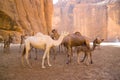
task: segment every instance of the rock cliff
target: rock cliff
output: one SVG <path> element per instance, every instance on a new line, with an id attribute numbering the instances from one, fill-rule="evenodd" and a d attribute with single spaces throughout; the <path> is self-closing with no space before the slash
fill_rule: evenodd
<path id="1" fill-rule="evenodd" d="M 60 13 L 57 12 L 56 14 L 56 11 L 54 16 L 57 18 L 56 22 L 57 25 L 54 25 L 57 29 L 62 31 L 66 29 L 67 30 L 71 32 L 78 31 L 82 32 L 80 33 L 88 37 L 92 40 L 96 37 L 98 36 L 105 39 L 105 40 L 109 41 L 113 41 L 117 38 L 115 37 L 118 36 L 120 37 L 120 5 L 120 1 L 118 0 L 63 0 L 59 0 L 59 1 L 55 6 L 55 10 L 58 10 Z M 58 20 L 60 21 L 57 22 L 57 20 Z M 60 17 L 57 17 L 58 16 Z"/>
<path id="2" fill-rule="evenodd" d="M 1 23 L 0 24 L 0 28 L 6 30 L 17 30 L 17 29 L 23 32 L 30 34 L 33 32 L 39 32 L 39 31 L 46 34 L 49 34 L 50 30 L 51 32 L 52 22 L 53 8 L 53 4 L 52 0 L 1 0 L 0 3 L 0 17 L 1 15 L 0 19 Z M 4 19 L 4 23 L 2 23 L 3 21 Z M 6 23 L 8 24 L 5 24 Z"/>

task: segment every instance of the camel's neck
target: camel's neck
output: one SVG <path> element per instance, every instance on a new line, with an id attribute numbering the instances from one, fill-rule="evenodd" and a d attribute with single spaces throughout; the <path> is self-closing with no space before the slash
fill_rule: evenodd
<path id="1" fill-rule="evenodd" d="M 92 49 L 90 50 L 94 51 L 96 47 L 97 46 L 93 43 Z"/>
<path id="2" fill-rule="evenodd" d="M 54 46 L 59 46 L 61 43 L 64 37 L 65 36 L 61 35 L 58 40 L 54 40 Z"/>

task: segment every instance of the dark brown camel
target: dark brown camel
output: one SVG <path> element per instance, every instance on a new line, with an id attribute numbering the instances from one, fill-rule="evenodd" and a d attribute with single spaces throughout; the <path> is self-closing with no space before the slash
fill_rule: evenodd
<path id="1" fill-rule="evenodd" d="M 56 29 L 54 29 L 51 31 L 51 35 L 50 35 L 53 40 L 58 40 L 60 36 L 60 35 Z M 57 53 L 56 51 L 57 51 L 54 47 L 50 50 L 52 50 L 52 53 L 54 53 L 54 59 L 57 57 L 55 57 Z M 60 44 L 59 46 L 59 54 L 61 49 L 62 48 Z"/>
<path id="2" fill-rule="evenodd" d="M 73 47 L 82 46 L 86 46 L 87 49 L 90 49 L 90 45 L 88 40 L 86 39 L 84 39 L 86 38 L 82 36 L 79 32 L 74 32 L 76 33 L 70 34 L 63 39 L 62 45 L 65 45 L 63 46 L 67 48 L 67 52 L 68 60 L 67 65 L 70 61 L 71 63 L 71 58 L 73 54 L 72 53 L 72 49 Z"/>
<path id="3" fill-rule="evenodd" d="M 87 59 L 89 54 L 90 56 L 90 63 L 92 64 L 93 63 L 92 58 L 92 56 L 91 51 L 93 51 L 97 45 L 95 45 L 99 43 L 97 42 L 93 43 L 93 46 L 91 50 L 90 46 L 90 41 L 85 37 L 80 34 L 80 32 L 76 32 L 72 34 L 70 34 L 64 38 L 62 43 L 67 49 L 68 60 L 67 65 L 70 61 L 71 63 L 71 58 L 73 54 L 72 52 L 72 48 L 75 47 L 77 51 L 78 57 L 78 64 L 79 62 L 79 54 L 81 51 L 85 53 L 85 55 L 82 61 L 83 62 L 87 56 Z M 100 41 L 99 45 L 101 43 Z M 97 41 L 99 40 L 98 38 Z"/>

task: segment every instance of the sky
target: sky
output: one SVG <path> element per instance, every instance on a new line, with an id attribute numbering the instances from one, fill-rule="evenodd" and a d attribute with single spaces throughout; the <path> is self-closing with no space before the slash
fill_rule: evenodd
<path id="1" fill-rule="evenodd" d="M 57 0 L 53 0 L 53 4 L 57 3 L 59 1 Z"/>

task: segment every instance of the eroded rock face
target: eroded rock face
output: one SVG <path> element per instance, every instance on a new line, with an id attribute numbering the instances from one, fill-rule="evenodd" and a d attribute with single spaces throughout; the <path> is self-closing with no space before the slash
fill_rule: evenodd
<path id="1" fill-rule="evenodd" d="M 74 26 L 74 30 L 76 31 L 80 31 L 81 33 L 82 34 L 90 38 L 91 39 L 95 39 L 97 37 L 101 37 L 105 39 L 107 38 L 107 14 L 106 16 L 107 12 L 107 7 L 104 5 L 99 5 L 101 6 L 96 5 L 86 4 L 78 4 L 74 9 L 74 19 L 75 21 Z"/>
<path id="2" fill-rule="evenodd" d="M 22 28 L 23 30 L 23 32 L 30 34 L 33 32 L 39 32 L 39 31 L 43 33 L 47 34 L 51 31 L 52 23 L 53 7 L 53 5 L 52 0 L 1 0 L 0 3 L 0 11 L 4 13 L 9 16 L 12 21 L 16 21 L 14 22 L 18 25 L 17 26 Z M 4 27 L 6 26 L 0 25 L 0 27 Z"/>
<path id="3" fill-rule="evenodd" d="M 103 38 L 108 41 L 115 41 L 116 37 L 120 37 L 120 0 L 62 0 L 64 1 L 59 0 L 59 1 L 55 6 L 60 13 L 56 13 L 55 17 L 57 18 L 55 28 L 62 31 L 66 29 L 67 30 L 72 32 L 76 31 L 80 31 L 82 35 L 84 35 L 88 37 L 92 40 L 96 37 L 100 37 Z M 62 17 L 57 17 L 57 16 L 61 16 Z M 58 22 L 57 24 L 57 20 L 59 20 Z M 62 28 L 63 27 L 65 28 Z"/>
<path id="4" fill-rule="evenodd" d="M 108 39 L 110 39 L 115 40 L 117 37 L 120 38 L 120 2 L 113 4 L 111 4 L 107 5 L 108 9 Z"/>

